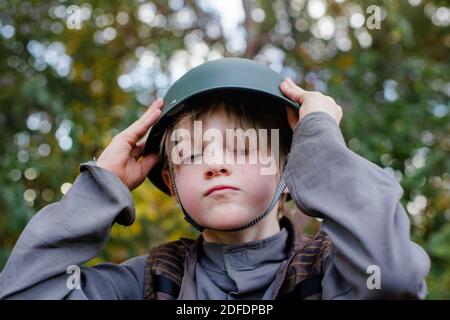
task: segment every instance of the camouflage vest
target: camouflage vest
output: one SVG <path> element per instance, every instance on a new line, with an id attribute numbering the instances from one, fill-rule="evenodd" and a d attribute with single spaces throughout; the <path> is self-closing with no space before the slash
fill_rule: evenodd
<path id="1" fill-rule="evenodd" d="M 280 224 L 288 229 L 289 252 L 287 263 L 279 272 L 283 272 L 282 280 L 277 285 L 277 300 L 321 299 L 323 271 L 323 259 L 329 253 L 331 241 L 327 235 L 319 233 L 312 239 L 304 236 L 299 228 L 298 223 L 294 218 L 284 217 L 280 220 Z M 182 238 L 177 241 L 165 243 L 152 249 L 148 257 L 145 269 L 144 299 L 148 300 L 159 299 L 177 299 L 183 278 L 186 258 L 189 254 L 195 254 L 201 242 L 201 236 L 196 240 Z"/>

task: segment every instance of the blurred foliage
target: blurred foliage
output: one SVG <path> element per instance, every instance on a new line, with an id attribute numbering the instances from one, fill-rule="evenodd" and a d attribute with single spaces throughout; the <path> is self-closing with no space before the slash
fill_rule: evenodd
<path id="1" fill-rule="evenodd" d="M 0 169 L 0 268 L 4 265 L 15 242 L 29 219 L 41 208 L 60 199 L 78 174 L 79 164 L 99 155 L 114 135 L 133 122 L 156 96 L 163 96 L 169 85 L 188 69 L 207 60 L 225 56 L 236 56 L 252 58 L 266 63 L 286 76 L 290 76 L 306 89 L 323 91 L 335 98 L 345 111 L 341 127 L 350 149 L 394 174 L 405 190 L 402 201 L 412 221 L 412 237 L 426 249 L 432 260 L 432 268 L 427 280 L 430 299 L 450 299 L 450 124 L 449 120 L 450 72 L 450 9 L 447 1 L 410 0 L 406 1 L 295 0 L 287 1 L 229 1 L 219 6 L 219 1 L 172 0 L 168 1 L 26 1 L 0 0 Z M 147 182 L 134 191 L 137 221 L 129 228 L 114 225 L 108 245 L 90 264 L 105 261 L 119 262 L 136 255 L 145 254 L 154 245 L 183 236 L 196 237 L 196 232 L 185 223 L 174 202 Z M 219 21 L 227 12 L 233 18 L 243 16 L 233 33 Z M 369 5 L 380 7 L 380 28 L 371 29 Z M 316 230 L 314 219 L 307 230 Z M 212 9 L 214 1 L 219 10 Z"/>

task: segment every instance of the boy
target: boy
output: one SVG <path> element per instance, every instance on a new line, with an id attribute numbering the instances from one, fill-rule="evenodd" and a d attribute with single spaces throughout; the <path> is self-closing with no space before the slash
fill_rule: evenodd
<path id="1" fill-rule="evenodd" d="M 81 174 L 61 201 L 43 208 L 29 223 L 17 243 L 0 277 L 0 298 L 15 299 L 39 298 L 62 299 L 315 299 L 425 298 L 426 292 L 424 278 L 429 268 L 429 260 L 424 251 L 410 240 L 408 219 L 399 201 L 403 191 L 396 180 L 383 170 L 347 149 L 339 127 L 343 112 L 333 99 L 317 92 L 307 92 L 287 79 L 279 86 L 284 95 L 301 106 L 299 113 L 258 93 L 205 93 L 186 101 L 169 122 L 159 118 L 163 104 L 161 99 L 156 100 L 141 118 L 115 137 L 96 162 L 81 164 Z M 76 267 L 95 256 L 106 241 L 112 222 L 130 226 L 134 219 L 133 201 L 130 192 L 142 183 L 150 171 L 164 180 L 164 186 L 154 183 L 177 200 L 188 221 L 202 232 L 197 241 L 183 239 L 154 248 L 150 254 L 131 259 L 119 265 L 103 264 L 90 268 Z M 195 121 L 201 121 L 203 130 L 217 130 L 223 136 L 227 129 L 276 129 L 278 134 L 269 138 L 268 153 L 260 152 L 264 144 L 251 145 L 251 139 L 245 138 L 241 150 L 228 140 L 212 139 L 212 148 L 195 138 Z M 278 217 L 287 191 L 304 214 L 324 219 L 320 231 L 312 240 L 302 235 L 295 217 Z M 160 155 L 145 153 L 145 142 L 137 142 L 154 123 L 147 143 L 152 142 L 157 125 L 166 127 L 160 141 Z M 244 163 L 228 162 L 217 155 L 222 151 L 243 156 Z M 261 174 L 266 164 L 273 162 L 279 170 L 270 174 Z M 240 71 L 235 62 L 229 60 L 229 78 Z M 228 76 L 217 72 L 209 81 Z M 255 162 L 250 162 L 251 155 L 257 155 Z"/>

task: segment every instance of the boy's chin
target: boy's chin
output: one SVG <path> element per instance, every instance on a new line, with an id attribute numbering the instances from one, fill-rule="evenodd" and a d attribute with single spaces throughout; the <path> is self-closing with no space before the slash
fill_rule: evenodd
<path id="1" fill-rule="evenodd" d="M 206 219 L 202 219 L 202 223 L 199 223 L 207 227 L 214 229 L 231 229 L 240 227 L 257 218 L 241 212 L 229 213 L 231 212 L 216 212 L 214 213 L 210 213 Z"/>

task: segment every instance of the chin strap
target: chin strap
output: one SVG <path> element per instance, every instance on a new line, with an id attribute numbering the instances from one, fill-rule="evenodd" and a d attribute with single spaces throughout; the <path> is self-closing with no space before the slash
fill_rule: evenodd
<path id="1" fill-rule="evenodd" d="M 175 193 L 176 199 L 183 212 L 185 220 L 191 224 L 194 227 L 201 232 L 206 228 L 211 230 L 218 231 L 226 231 L 230 232 L 235 231 L 239 231 L 250 227 L 256 224 L 266 217 L 269 214 L 280 199 L 282 194 L 286 187 L 285 182 L 281 174 L 281 177 L 274 196 L 270 204 L 267 209 L 256 218 L 245 224 L 241 226 L 235 228 L 225 229 L 218 229 L 207 227 L 202 226 L 195 221 L 187 212 L 184 208 L 181 202 L 177 188 L 176 189 L 175 179 L 171 162 L 168 161 L 169 172 L 173 188 Z"/>

